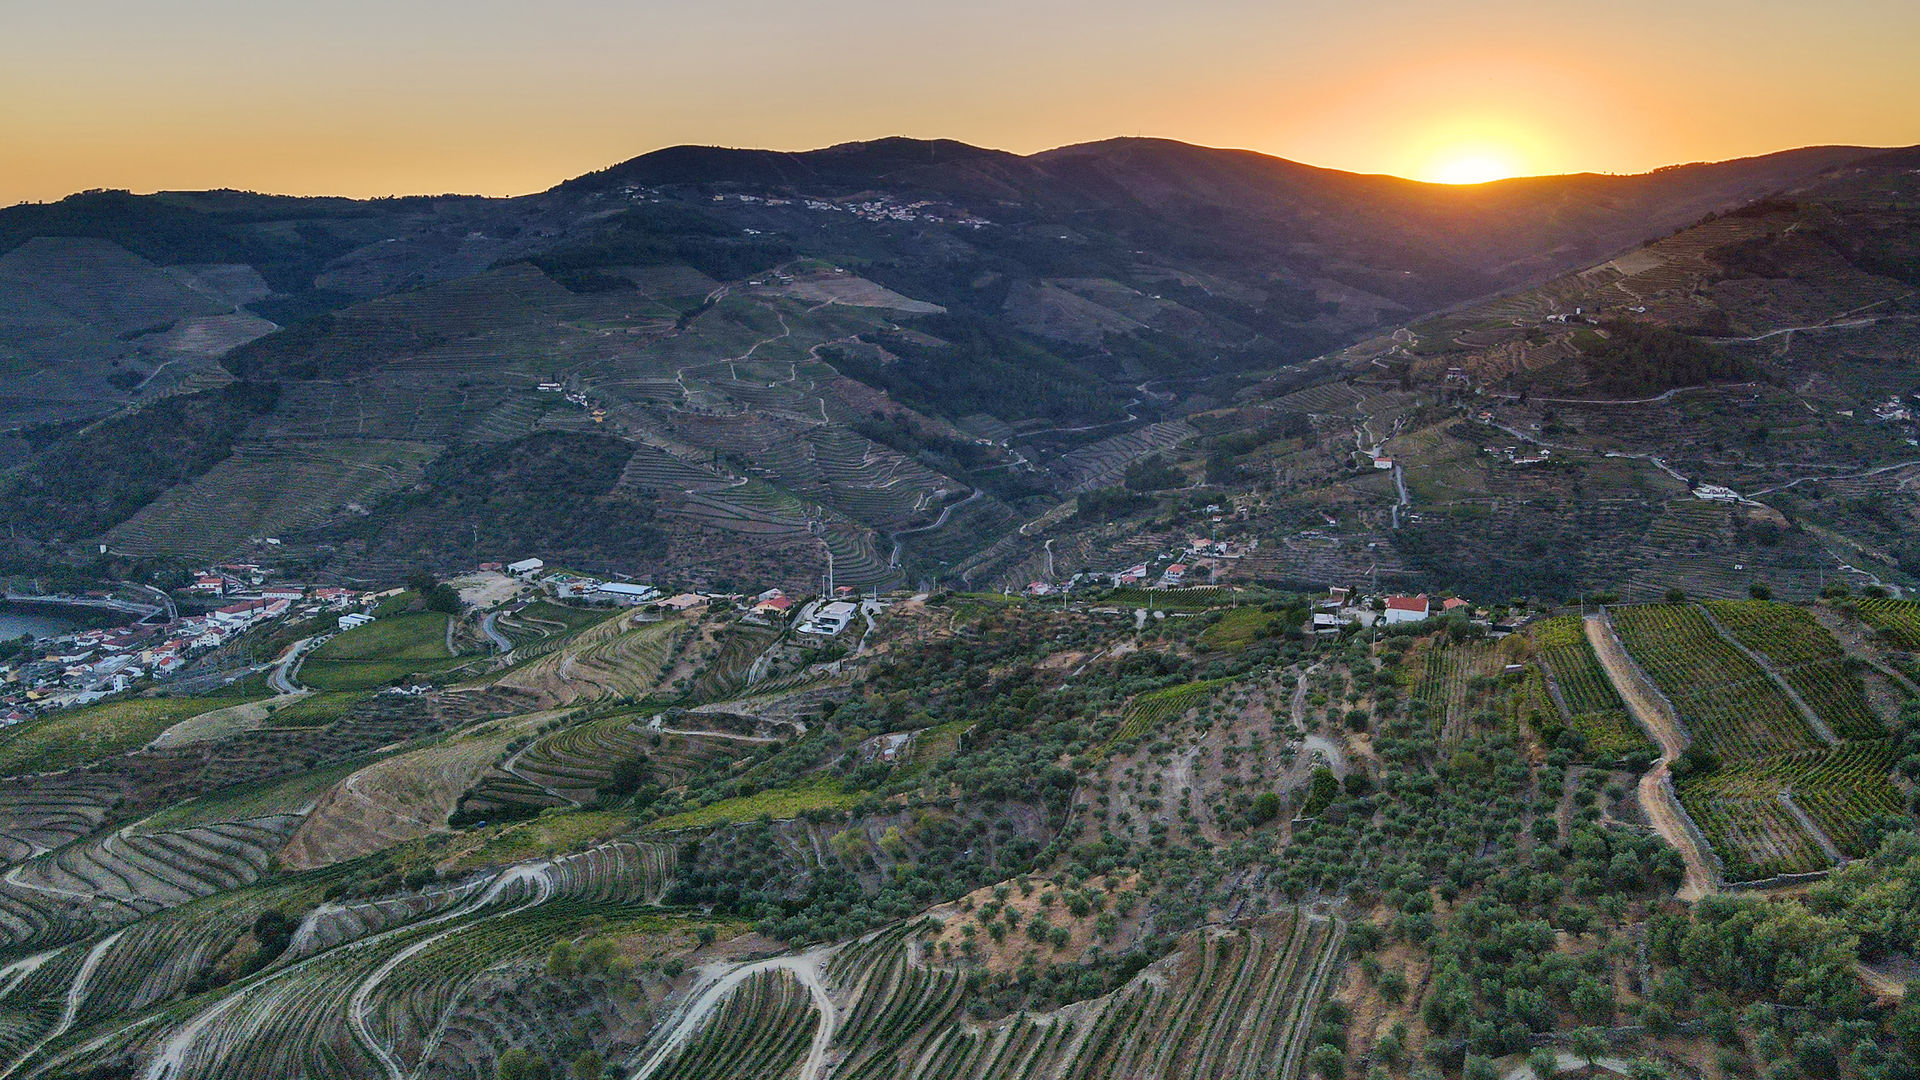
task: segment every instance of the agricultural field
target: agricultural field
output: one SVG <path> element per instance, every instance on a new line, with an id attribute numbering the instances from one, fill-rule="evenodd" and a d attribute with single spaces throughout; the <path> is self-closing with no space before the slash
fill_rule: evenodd
<path id="1" fill-rule="evenodd" d="M 1702 610 L 1684 605 L 1644 605 L 1611 608 L 1612 622 L 1622 642 L 1674 704 L 1691 735 L 1726 760 L 1747 760 L 1772 754 L 1814 748 L 1820 741 L 1807 721 L 1763 669 L 1718 635 Z"/>
<path id="2" fill-rule="evenodd" d="M 1744 646 L 1761 655 L 1813 710 L 1834 734 L 1843 739 L 1872 739 L 1885 735 L 1884 726 L 1868 701 L 1859 671 L 1865 664 L 1849 660 L 1838 641 L 1804 607 L 1760 601 L 1719 601 L 1706 603 L 1706 610 Z"/>
<path id="3" fill-rule="evenodd" d="M 1860 618 L 1877 631 L 1893 647 L 1911 652 L 1920 652 L 1920 602 L 1873 598 L 1854 600 L 1851 608 Z"/>
<path id="4" fill-rule="evenodd" d="M 1551 699 L 1563 722 L 1582 737 L 1585 753 L 1599 760 L 1615 760 L 1652 753 L 1654 744 L 1629 714 L 1586 639 L 1580 618 L 1563 616 L 1537 622 L 1529 629 L 1540 661 L 1551 681 Z"/>
<path id="5" fill-rule="evenodd" d="M 1103 749 L 1109 752 L 1138 741 L 1206 701 L 1220 684 L 1216 682 L 1196 682 L 1159 689 L 1143 694 L 1128 704 L 1122 715 L 1120 724 Z"/>
<path id="6" fill-rule="evenodd" d="M 0 772 L 10 775 L 53 771 L 93 761 L 147 744 L 174 725 L 213 711 L 245 703 L 242 699 L 216 698 L 130 698 L 57 712 L 0 731 Z"/>
<path id="7" fill-rule="evenodd" d="M 1610 614 L 1621 638 L 1675 704 L 1696 741 L 1712 751 L 1712 759 L 1683 765 L 1675 786 L 1682 805 L 1708 839 L 1728 881 L 1747 881 L 1820 871 L 1869 851 L 1868 824 L 1901 814 L 1906 800 L 1892 780 L 1897 755 L 1883 723 L 1866 698 L 1855 660 L 1806 609 L 1762 601 L 1715 601 L 1698 608 L 1679 606 L 1613 608 Z M 1788 722 L 1803 706 L 1818 725 Z M 1744 726 L 1728 722 L 1744 713 Z"/>
<path id="8" fill-rule="evenodd" d="M 382 688 L 415 676 L 428 676 L 456 665 L 457 661 L 447 650 L 448 616 L 437 612 L 382 614 L 375 622 L 338 634 L 301 661 L 297 676 L 300 682 L 316 689 L 339 694 Z"/>

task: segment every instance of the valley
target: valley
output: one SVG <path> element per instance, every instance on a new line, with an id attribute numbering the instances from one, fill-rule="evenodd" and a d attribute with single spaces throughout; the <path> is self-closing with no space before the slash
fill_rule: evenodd
<path id="1" fill-rule="evenodd" d="M 1920 954 L 1920 457 L 1915 154 L 1833 146 L 1649 173 L 1430 186 L 1155 140 L 1118 140 L 1020 156 L 943 141 L 879 140 L 799 154 L 675 147 L 520 198 L 298 199 L 225 192 L 86 195 L 0 211 L 0 483 L 7 593 L 93 606 L 125 624 L 2 643 L 0 694 L 0 1077 L 538 1080 L 1267 1078 L 1906 1077 L 1920 1066 L 1920 999 L 1900 977 Z"/>

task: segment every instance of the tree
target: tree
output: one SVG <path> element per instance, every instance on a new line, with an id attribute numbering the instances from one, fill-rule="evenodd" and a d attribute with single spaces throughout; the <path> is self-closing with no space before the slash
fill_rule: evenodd
<path id="1" fill-rule="evenodd" d="M 1678 604 L 1685 603 L 1687 599 L 1687 595 L 1685 590 L 1675 587 L 1667 590 L 1664 596 L 1666 602 L 1670 604 Z"/>
<path id="2" fill-rule="evenodd" d="M 1346 1060 L 1345 1055 L 1339 1047 L 1324 1043 L 1314 1048 L 1307 1058 L 1307 1067 L 1312 1073 L 1327 1080 L 1341 1080 L 1345 1075 Z"/>
<path id="3" fill-rule="evenodd" d="M 1282 801 L 1278 793 L 1268 791 L 1262 793 L 1254 799 L 1248 815 L 1250 824 L 1257 827 L 1272 821 L 1277 818 L 1282 807 Z"/>
<path id="4" fill-rule="evenodd" d="M 572 1073 L 575 1080 L 602 1080 L 606 1073 L 606 1067 L 602 1055 L 592 1050 L 585 1050 L 572 1061 Z"/>
<path id="5" fill-rule="evenodd" d="M 534 1056 L 524 1049 L 512 1048 L 502 1053 L 498 1058 L 496 1075 L 499 1080 L 546 1080 L 550 1075 L 550 1068 L 545 1060 Z"/>
<path id="6" fill-rule="evenodd" d="M 1539 1047 L 1531 1051 L 1528 1056 L 1528 1065 L 1537 1080 L 1555 1080 L 1559 1073 L 1559 1054 L 1549 1047 Z"/>
<path id="7" fill-rule="evenodd" d="M 1466 1058 L 1463 1074 L 1464 1080 L 1500 1080 L 1500 1075 L 1497 1067 L 1491 1059 L 1480 1055 L 1470 1055 Z"/>
<path id="8" fill-rule="evenodd" d="M 1605 1053 L 1606 1045 L 1600 1032 L 1593 1028 L 1581 1028 L 1574 1031 L 1569 1038 L 1569 1046 L 1574 1055 L 1584 1061 L 1589 1069 L 1595 1068 L 1600 1058 Z"/>
<path id="9" fill-rule="evenodd" d="M 1764 601 L 1772 599 L 1772 592 L 1768 586 L 1760 582 L 1755 582 L 1749 585 L 1748 593 L 1752 599 Z"/>
<path id="10" fill-rule="evenodd" d="M 1628 1069 L 1629 1080 L 1667 1080 L 1667 1074 L 1658 1064 L 1647 1058 L 1641 1057 L 1631 1062 Z"/>

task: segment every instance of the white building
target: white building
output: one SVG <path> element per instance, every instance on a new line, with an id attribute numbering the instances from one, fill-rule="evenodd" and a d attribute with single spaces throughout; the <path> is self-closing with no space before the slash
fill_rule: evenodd
<path id="1" fill-rule="evenodd" d="M 1385 620 L 1388 625 L 1419 622 L 1429 618 L 1431 608 L 1428 598 L 1424 595 L 1411 597 L 1401 596 L 1391 596 L 1386 599 Z"/>
<path id="2" fill-rule="evenodd" d="M 529 577 L 537 573 L 544 568 L 544 561 L 538 558 L 529 558 L 508 564 L 506 568 L 508 572 L 518 577 Z"/>
<path id="3" fill-rule="evenodd" d="M 376 621 L 373 616 L 365 613 L 350 613 L 339 617 L 338 622 L 340 630 L 350 630 Z"/>
<path id="4" fill-rule="evenodd" d="M 799 632 L 824 636 L 835 636 L 842 632 L 851 621 L 858 611 L 858 605 L 850 602 L 838 601 L 825 605 L 814 612 L 811 619 L 798 628 Z"/>
<path id="5" fill-rule="evenodd" d="M 657 589 L 649 585 L 617 582 L 601 582 L 594 589 L 594 598 L 625 604 L 641 604 L 656 598 L 660 595 Z"/>

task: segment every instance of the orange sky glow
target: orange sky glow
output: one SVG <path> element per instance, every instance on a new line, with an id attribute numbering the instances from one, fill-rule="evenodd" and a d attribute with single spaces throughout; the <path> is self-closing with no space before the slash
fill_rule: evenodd
<path id="1" fill-rule="evenodd" d="M 69 0 L 10 11 L 0 43 L 0 203 L 53 199 L 84 188 L 166 189 L 228 187 L 299 194 L 524 193 L 661 146 L 685 142 L 798 149 L 895 134 L 951 138 L 1022 152 L 1121 135 L 1151 135 L 1259 151 L 1323 166 L 1449 182 L 1571 171 L 1632 172 L 1821 143 L 1904 145 L 1920 142 L 1919 5 L 1889 0 L 1840 0 L 1817 7 L 1774 0 L 1625 0 L 1608 8 L 1500 0 L 1435 5 L 1386 0 L 1325 3 L 1198 0 L 1183 5 L 1045 0 L 905 5 L 866 0 L 660 2 L 656 1 L 334 0 L 321 4 L 231 0 Z"/>

